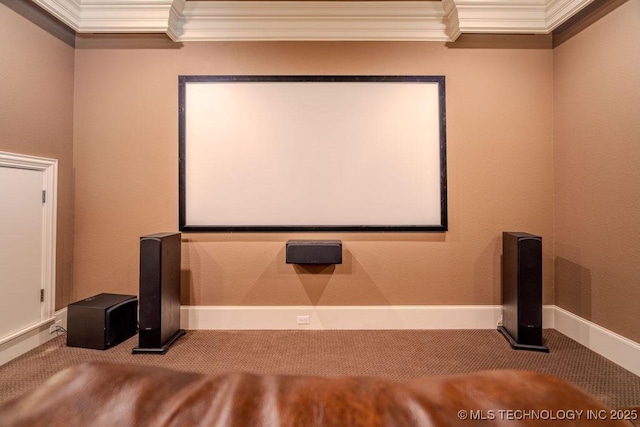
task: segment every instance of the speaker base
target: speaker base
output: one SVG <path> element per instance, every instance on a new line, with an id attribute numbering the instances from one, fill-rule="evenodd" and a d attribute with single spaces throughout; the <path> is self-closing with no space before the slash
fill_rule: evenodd
<path id="1" fill-rule="evenodd" d="M 518 343 L 511 335 L 503 326 L 498 326 L 498 331 L 506 338 L 513 349 L 518 350 L 525 350 L 543 352 L 549 353 L 549 348 L 544 345 L 531 345 Z"/>
<path id="2" fill-rule="evenodd" d="M 186 334 L 185 330 L 179 329 L 173 336 L 167 340 L 165 344 L 160 347 L 156 348 L 146 348 L 136 347 L 132 349 L 132 354 L 165 354 L 170 346 L 178 339 L 182 336 Z"/>

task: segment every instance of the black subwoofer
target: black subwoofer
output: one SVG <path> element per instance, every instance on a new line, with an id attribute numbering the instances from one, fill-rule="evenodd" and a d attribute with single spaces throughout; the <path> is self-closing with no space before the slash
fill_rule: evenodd
<path id="1" fill-rule="evenodd" d="M 172 343 L 186 332 L 180 329 L 180 276 L 181 254 L 181 233 L 159 233 L 140 237 L 139 314 L 139 346 L 133 349 L 133 353 L 153 353 L 164 354 Z"/>
<path id="2" fill-rule="evenodd" d="M 103 350 L 114 346 L 135 335 L 137 324 L 137 315 L 138 299 L 132 295 L 126 295 L 102 293 L 71 304 L 67 308 L 67 345 L 71 347 L 77 347 Z"/>
<path id="3" fill-rule="evenodd" d="M 498 329 L 509 341 L 512 348 L 548 352 L 548 347 L 543 345 L 542 328 L 542 237 L 527 233 L 517 232 L 503 232 L 502 281 L 503 323 Z"/>

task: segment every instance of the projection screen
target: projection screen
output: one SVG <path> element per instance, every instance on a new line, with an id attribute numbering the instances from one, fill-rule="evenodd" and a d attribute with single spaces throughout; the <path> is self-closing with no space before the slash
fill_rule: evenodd
<path id="1" fill-rule="evenodd" d="M 447 218 L 445 92 L 445 76 L 179 76 L 179 227 L 184 231 L 447 231 Z"/>

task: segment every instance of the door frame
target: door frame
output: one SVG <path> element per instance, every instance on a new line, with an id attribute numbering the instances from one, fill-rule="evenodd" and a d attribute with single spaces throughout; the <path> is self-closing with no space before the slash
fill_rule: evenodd
<path id="1" fill-rule="evenodd" d="M 41 287 L 44 291 L 44 301 L 41 306 L 41 322 L 23 329 L 4 337 L 0 337 L 0 345 L 35 329 L 55 319 L 55 293 L 56 271 L 56 240 L 58 160 L 54 159 L 0 151 L 0 167 L 6 167 L 33 170 L 43 172 L 43 189 L 46 193 L 46 201 L 43 205 L 42 220 L 42 253 L 41 257 L 42 269 Z"/>

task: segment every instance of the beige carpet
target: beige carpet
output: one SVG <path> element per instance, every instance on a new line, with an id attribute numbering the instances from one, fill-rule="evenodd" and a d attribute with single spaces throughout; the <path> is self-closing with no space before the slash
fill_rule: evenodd
<path id="1" fill-rule="evenodd" d="M 219 373 L 235 371 L 324 376 L 377 376 L 400 381 L 422 376 L 461 373 L 482 370 L 511 368 L 532 370 L 555 375 L 571 381 L 589 392 L 611 407 L 640 406 L 640 378 L 554 330 L 544 330 L 545 344 L 549 347 L 550 353 L 512 350 L 503 336 L 495 330 L 425 330 L 369 331 L 202 331 L 189 331 L 173 345 L 165 355 L 131 354 L 131 349 L 139 344 L 136 336 L 113 348 L 104 351 L 67 347 L 64 335 L 0 367 L 0 400 L 5 400 L 35 388 L 56 372 L 69 366 L 91 361 L 153 365 L 205 373 Z"/>

